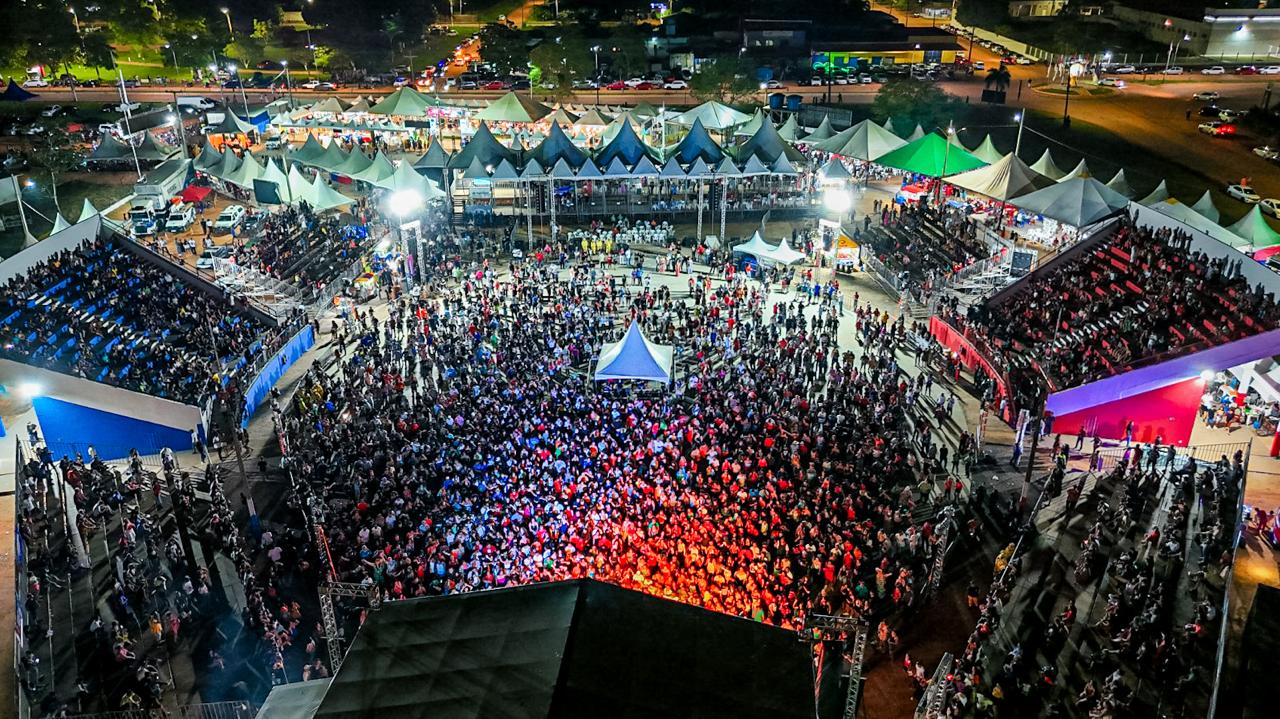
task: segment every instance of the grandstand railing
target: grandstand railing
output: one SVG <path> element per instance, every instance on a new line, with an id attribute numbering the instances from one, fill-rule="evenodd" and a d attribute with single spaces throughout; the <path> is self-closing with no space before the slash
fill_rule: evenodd
<path id="1" fill-rule="evenodd" d="M 1121 221 L 1117 218 L 1113 218 L 1087 230 L 1075 243 L 1038 258 L 1033 270 L 1024 277 L 995 293 L 987 300 L 987 304 L 993 306 L 1001 304 L 1014 295 L 1021 291 L 1022 287 L 1031 279 L 1052 271 L 1058 265 L 1082 254 L 1104 239 L 1111 236 Z"/>
<path id="2" fill-rule="evenodd" d="M 14 529 L 14 555 L 15 597 L 13 670 L 15 678 L 15 704 L 17 719 L 28 719 L 31 715 L 31 703 L 26 690 L 23 686 L 22 657 L 29 648 L 29 639 L 25 631 L 25 616 L 29 582 L 28 567 L 28 548 L 21 530 L 20 509 L 25 503 L 26 484 L 23 476 L 26 459 L 22 442 L 15 442 L 15 487 L 13 523 Z"/>
<path id="3" fill-rule="evenodd" d="M 1238 494 L 1231 548 L 1231 558 L 1223 582 L 1223 595 L 1219 619 L 1220 625 L 1214 662 L 1212 686 L 1206 719 L 1215 719 L 1215 715 L 1226 662 L 1232 603 L 1232 589 L 1236 564 L 1242 543 L 1245 492 L 1248 476 L 1252 441 L 1244 443 L 1244 470 L 1242 478 L 1237 488 Z"/>
<path id="4" fill-rule="evenodd" d="M 896 275 L 892 272 L 875 256 L 874 252 L 867 248 L 863 259 L 864 268 L 870 270 L 874 278 L 896 299 L 901 298 L 901 289 L 898 284 Z"/>

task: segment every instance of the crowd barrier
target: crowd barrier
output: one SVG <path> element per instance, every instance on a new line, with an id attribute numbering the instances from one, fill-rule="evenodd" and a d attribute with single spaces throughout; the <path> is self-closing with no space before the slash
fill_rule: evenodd
<path id="1" fill-rule="evenodd" d="M 240 426 L 246 429 L 252 415 L 268 396 L 270 391 L 290 367 L 315 344 L 315 333 L 313 325 L 307 324 L 290 339 L 273 355 L 263 365 L 245 389 L 243 413 Z"/>

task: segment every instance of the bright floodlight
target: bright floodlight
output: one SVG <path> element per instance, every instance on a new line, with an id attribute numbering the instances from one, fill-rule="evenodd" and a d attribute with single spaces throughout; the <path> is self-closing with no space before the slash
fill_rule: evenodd
<path id="1" fill-rule="evenodd" d="M 395 215 L 399 217 L 403 217 L 410 214 L 421 206 L 423 202 L 423 198 L 420 193 L 414 190 L 400 190 L 391 194 L 388 200 L 388 208 Z"/>
<path id="2" fill-rule="evenodd" d="M 17 389 L 20 396 L 27 398 L 33 398 L 39 396 L 42 391 L 42 387 L 35 383 L 29 382 L 25 382 L 20 384 Z"/>
<path id="3" fill-rule="evenodd" d="M 852 203 L 852 198 L 849 191 L 842 189 L 828 189 L 823 192 L 823 203 L 826 208 L 831 211 L 839 214 L 843 214 L 849 211 Z"/>
<path id="4" fill-rule="evenodd" d="M 1215 375 L 1213 371 L 1209 369 L 1201 370 L 1200 377 L 1205 383 L 1212 381 Z"/>

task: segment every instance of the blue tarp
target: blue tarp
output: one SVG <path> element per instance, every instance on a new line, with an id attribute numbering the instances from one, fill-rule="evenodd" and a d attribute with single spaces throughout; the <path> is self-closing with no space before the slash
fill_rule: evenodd
<path id="1" fill-rule="evenodd" d="M 620 342 L 605 346 L 598 361 L 594 377 L 597 381 L 613 379 L 628 379 L 658 381 L 667 383 L 671 381 L 672 358 L 673 354 L 670 346 L 657 345 L 650 342 L 645 338 L 638 324 L 634 320 Z"/>
<path id="2" fill-rule="evenodd" d="M 241 426 L 247 427 L 250 418 L 256 410 L 267 398 L 271 389 L 294 363 L 315 344 L 314 327 L 308 325 L 287 342 L 266 364 L 245 392 L 244 399 L 245 403 Z"/>

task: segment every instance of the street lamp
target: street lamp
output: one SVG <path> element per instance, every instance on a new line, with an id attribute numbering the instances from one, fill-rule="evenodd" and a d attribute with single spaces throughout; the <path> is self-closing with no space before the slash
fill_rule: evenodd
<path id="1" fill-rule="evenodd" d="M 600 76 L 598 56 L 601 49 L 600 45 L 593 45 L 590 49 L 594 55 L 595 71 L 595 80 L 596 104 L 598 107 L 600 100 Z"/>
<path id="2" fill-rule="evenodd" d="M 78 15 L 74 7 L 69 7 L 68 9 L 69 13 L 73 16 L 73 20 L 76 34 L 79 35 L 81 29 L 78 20 Z"/>
<path id="3" fill-rule="evenodd" d="M 247 97 L 245 92 L 244 85 L 238 73 L 238 67 L 235 63 L 228 64 L 228 69 L 233 75 L 240 92 L 245 113 L 245 117 L 246 121 L 250 121 L 250 115 L 247 103 Z"/>
<path id="4" fill-rule="evenodd" d="M 165 43 L 163 47 L 170 50 L 174 65 L 175 69 L 178 67 L 178 62 L 176 56 L 176 52 L 170 43 Z"/>
<path id="5" fill-rule="evenodd" d="M 294 107 L 294 100 L 292 91 L 291 78 L 289 72 L 287 60 L 282 60 L 281 64 L 284 69 L 287 93 L 288 93 L 290 108 Z"/>
<path id="6" fill-rule="evenodd" d="M 1018 123 L 1018 131 L 1016 140 L 1014 154 L 1016 158 L 1020 149 L 1020 148 L 1025 118 L 1025 112 L 1020 111 L 1014 115 L 1013 119 Z"/>
<path id="7" fill-rule="evenodd" d="M 226 21 L 229 33 L 231 39 L 234 39 L 234 31 L 230 14 L 228 7 L 221 7 L 219 11 L 224 14 Z"/>

